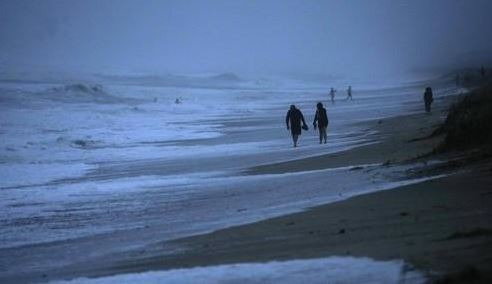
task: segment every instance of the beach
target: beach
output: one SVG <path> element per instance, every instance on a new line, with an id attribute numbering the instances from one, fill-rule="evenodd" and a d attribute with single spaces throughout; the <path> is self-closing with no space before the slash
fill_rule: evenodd
<path id="1" fill-rule="evenodd" d="M 131 0 L 42 1 L 0 0 L 0 284 L 154 284 L 272 284 L 354 284 L 492 283 L 492 32 L 492 0 L 388 1 L 328 1 L 324 0 L 228 1 Z"/>
<path id="2" fill-rule="evenodd" d="M 439 142 L 440 138 L 414 139 L 430 136 L 441 114 L 428 115 L 421 113 L 383 120 L 374 124 L 381 131 L 393 129 L 394 124 L 405 125 L 381 143 L 330 155 L 253 168 L 250 174 L 315 170 L 327 165 L 331 167 L 347 165 L 342 162 L 354 157 L 360 157 L 359 163 L 384 163 L 381 154 L 393 163 L 409 162 L 417 159 L 422 166 L 419 170 L 412 169 L 408 175 L 426 175 L 437 172 L 444 174 L 439 178 L 380 192 L 365 194 L 329 204 L 316 207 L 297 213 L 240 226 L 236 226 L 206 234 L 184 238 L 157 244 L 129 254 L 122 254 L 117 264 L 104 267 L 86 267 L 89 276 L 120 275 L 105 280 L 124 280 L 127 273 L 143 272 L 195 267 L 213 267 L 218 265 L 242 263 L 261 263 L 340 256 L 349 257 L 367 257 L 380 261 L 403 259 L 409 266 L 402 270 L 400 280 L 413 271 L 423 271 L 427 278 L 434 281 L 489 283 L 491 274 L 492 232 L 491 228 L 492 202 L 492 163 L 489 157 L 480 157 L 471 162 L 462 155 L 439 156 L 455 161 L 439 164 L 428 163 L 436 156 L 425 155 Z M 420 283 L 421 278 L 407 277 L 408 283 Z M 175 253 L 168 254 L 169 247 L 178 248 Z M 346 171 L 363 171 L 364 169 L 347 168 Z M 150 278 L 136 278 L 142 280 Z"/>
<path id="3" fill-rule="evenodd" d="M 492 213 L 490 162 L 470 169 L 473 171 L 388 191 L 369 194 L 352 198 L 348 200 L 314 208 L 304 212 L 272 219 L 248 225 L 221 230 L 213 233 L 174 241 L 170 244 L 184 247 L 187 251 L 170 255 L 154 255 L 149 258 L 135 256 L 111 269 L 111 274 L 148 271 L 197 266 L 210 266 L 231 263 L 266 262 L 275 260 L 310 259 L 333 256 L 369 257 L 376 260 L 404 259 L 414 269 L 426 271 L 431 279 L 442 279 L 444 275 L 455 274 L 456 283 L 467 283 L 472 280 L 487 284 L 490 280 L 492 230 L 490 230 L 490 220 Z"/>
<path id="4" fill-rule="evenodd" d="M 408 96 L 421 89 L 420 84 L 366 91 L 365 96 L 355 103 L 341 102 L 328 107 L 331 122 L 328 147 L 316 144 L 316 135 L 302 135 L 300 149 L 291 149 L 289 138 L 277 130 L 282 123 L 285 102 L 301 95 L 303 109 L 317 101 L 322 92 L 308 91 L 274 92 L 268 106 L 257 107 L 251 102 L 261 97 L 257 91 L 236 91 L 230 102 L 250 102 L 249 110 L 234 116 L 217 110 L 201 123 L 211 126 L 210 131 L 202 132 L 193 129 L 196 121 L 184 122 L 183 126 L 190 139 L 173 140 L 156 136 L 155 140 L 120 142 L 104 137 L 87 141 L 95 145 L 76 149 L 84 154 L 87 168 L 82 175 L 70 174 L 50 181 L 24 185 L 7 184 L 2 190 L 9 193 L 4 209 L 10 214 L 3 222 L 2 277 L 3 282 L 43 282 L 62 279 L 80 281 L 79 277 L 124 277 L 128 273 L 206 266 L 309 259 L 349 255 L 348 266 L 357 267 L 359 259 L 372 265 L 393 266 L 397 274 L 384 279 L 400 279 L 401 270 L 417 271 L 422 278 L 458 271 L 462 266 L 418 257 L 423 252 L 446 248 L 451 242 L 442 242 L 443 247 L 437 246 L 426 237 L 446 238 L 453 234 L 478 229 L 478 238 L 459 238 L 459 245 L 481 246 L 487 239 L 489 229 L 486 188 L 491 181 L 480 178 L 487 173 L 487 166 L 473 168 L 448 166 L 448 160 L 459 159 L 459 156 L 428 155 L 443 137 L 428 137 L 444 121 L 448 106 L 459 91 L 440 83 L 443 89 L 431 114 L 423 113 L 419 96 Z M 156 114 L 161 105 L 144 103 L 137 105 L 136 115 Z M 187 106 L 186 102 L 200 99 L 191 95 L 184 102 L 185 111 L 178 104 L 172 108 L 180 118 L 186 118 L 186 108 L 198 108 L 202 103 Z M 467 182 L 471 178 L 477 182 L 478 192 L 461 192 L 458 181 Z M 446 210 L 447 206 L 472 210 L 462 222 L 454 222 L 461 210 Z M 453 185 L 450 205 L 440 203 L 448 185 Z M 359 279 L 377 278 L 379 269 L 369 271 Z M 459 258 L 482 271 L 482 266 L 470 258 Z M 332 277 L 343 282 L 344 273 L 336 272 Z M 420 200 L 426 188 L 434 193 Z M 207 90 L 221 98 L 224 91 Z M 39 200 L 56 198 L 57 202 L 45 203 Z M 100 153 L 109 154 L 107 160 L 100 160 Z M 116 154 L 126 148 L 124 157 Z M 328 260 L 340 264 L 346 260 Z M 146 139 L 141 132 L 138 139 Z M 471 254 L 474 249 L 462 251 Z M 103 105 L 105 114 L 109 106 Z M 96 278 L 105 283 L 106 278 Z"/>

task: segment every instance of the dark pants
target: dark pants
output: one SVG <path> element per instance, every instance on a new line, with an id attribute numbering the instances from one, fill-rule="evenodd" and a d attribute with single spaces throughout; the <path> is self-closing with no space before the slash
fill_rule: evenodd
<path id="1" fill-rule="evenodd" d="M 425 102 L 425 108 L 426 112 L 430 112 L 431 110 L 431 102 Z"/>
<path id="2" fill-rule="evenodd" d="M 325 144 L 327 140 L 327 133 L 326 131 L 327 127 L 325 126 L 318 126 L 319 132 L 319 140 L 321 145 L 323 138 L 324 140 Z"/>

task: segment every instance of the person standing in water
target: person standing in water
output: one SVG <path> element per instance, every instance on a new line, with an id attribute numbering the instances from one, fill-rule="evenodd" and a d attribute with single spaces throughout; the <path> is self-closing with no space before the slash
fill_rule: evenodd
<path id="1" fill-rule="evenodd" d="M 431 109 L 431 105 L 433 101 L 433 94 L 432 89 L 431 87 L 427 87 L 425 91 L 424 96 L 425 109 L 427 113 L 429 113 Z"/>
<path id="2" fill-rule="evenodd" d="M 336 90 L 332 87 L 330 90 L 330 96 L 332 104 L 336 103 L 335 102 L 335 96 Z"/>
<path id="3" fill-rule="evenodd" d="M 348 86 L 347 92 L 347 96 L 346 100 L 349 100 L 350 98 L 351 102 L 353 100 L 352 95 L 352 90 L 351 86 Z"/>
<path id="4" fill-rule="evenodd" d="M 293 141 L 294 147 L 297 147 L 297 143 L 298 139 L 301 134 L 302 128 L 307 129 L 307 126 L 304 119 L 302 112 L 293 105 L 291 105 L 289 110 L 287 113 L 285 121 L 286 121 L 287 130 L 291 129 L 291 133 Z M 302 125 L 301 127 L 301 123 L 302 121 Z"/>
<path id="5" fill-rule="evenodd" d="M 320 145 L 322 142 L 324 138 L 325 145 L 327 142 L 327 134 L 326 130 L 328 125 L 328 119 L 327 115 L 326 110 L 321 102 L 318 102 L 316 106 L 317 109 L 315 115 L 313 123 L 314 128 L 318 127 L 319 133 L 319 137 Z"/>

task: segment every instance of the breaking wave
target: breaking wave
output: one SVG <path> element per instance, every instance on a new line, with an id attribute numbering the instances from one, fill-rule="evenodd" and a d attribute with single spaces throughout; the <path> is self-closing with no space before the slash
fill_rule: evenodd
<path id="1" fill-rule="evenodd" d="M 47 99 L 68 103 L 105 103 L 109 104 L 114 103 L 127 103 L 134 102 L 134 99 L 123 98 L 117 97 L 110 94 L 106 91 L 102 85 L 98 84 L 91 84 L 78 83 L 74 84 L 69 84 L 61 86 L 53 87 L 45 91 L 40 93 L 39 95 Z"/>

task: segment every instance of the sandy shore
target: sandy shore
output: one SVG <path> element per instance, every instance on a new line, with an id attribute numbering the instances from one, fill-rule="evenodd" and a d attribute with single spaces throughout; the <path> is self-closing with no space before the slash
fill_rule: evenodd
<path id="1" fill-rule="evenodd" d="M 341 152 L 278 163 L 258 166 L 251 169 L 246 173 L 250 174 L 278 174 L 290 172 L 315 170 L 347 166 L 360 164 L 389 163 L 399 163 L 408 161 L 430 153 L 434 147 L 438 144 L 442 137 L 427 138 L 441 122 L 445 119 L 446 107 L 452 98 L 447 98 L 444 105 L 436 109 L 430 114 L 421 113 L 377 120 L 361 123 L 362 126 L 367 127 L 367 131 L 377 131 L 371 138 L 376 143 L 356 148 Z"/>
<path id="2" fill-rule="evenodd" d="M 256 262 L 336 256 L 366 256 L 378 260 L 404 259 L 416 268 L 425 271 L 432 277 L 441 278 L 443 274 L 456 274 L 466 277 L 479 277 L 485 283 L 490 280 L 492 264 L 492 171 L 490 162 L 471 167 L 469 172 L 461 173 L 448 177 L 391 190 L 355 197 L 348 200 L 314 208 L 305 212 L 272 219 L 248 225 L 230 228 L 204 235 L 191 237 L 175 241 L 167 245 L 187 248 L 185 252 L 166 256 L 162 248 L 162 255 L 141 258 L 136 255 L 120 265 L 111 268 L 112 273 L 131 272 L 184 267 L 215 265 L 227 263 Z"/>
<path id="3" fill-rule="evenodd" d="M 101 275 L 185 267 L 215 265 L 228 263 L 257 262 L 337 256 L 362 256 L 380 260 L 403 259 L 432 278 L 449 281 L 466 282 L 474 279 L 485 283 L 492 278 L 492 164 L 490 158 L 480 158 L 472 163 L 462 158 L 436 167 L 425 167 L 413 173 L 419 175 L 440 172 L 459 172 L 447 177 L 382 192 L 368 194 L 314 208 L 307 211 L 251 224 L 226 229 L 203 235 L 184 238 L 150 248 L 151 256 L 144 253 L 123 256 L 121 263 L 108 269 L 103 269 L 96 273 Z M 355 164 L 376 163 L 399 163 L 417 159 L 423 162 L 437 158 L 444 159 L 452 156 L 426 156 L 442 138 L 420 139 L 428 136 L 443 119 L 446 111 L 444 107 L 435 111 L 430 115 L 421 113 L 371 122 L 383 142 L 335 154 L 309 158 L 253 168 L 248 174 L 280 173 L 311 170 Z M 184 249 L 179 253 L 166 255 L 165 251 L 173 247 Z"/>
<path id="4" fill-rule="evenodd" d="M 144 271 L 235 263 L 318 258 L 333 256 L 369 257 L 378 260 L 388 260 L 403 259 L 417 269 L 426 273 L 433 279 L 441 279 L 446 275 L 460 283 L 474 278 L 484 283 L 492 279 L 492 162 L 490 158 L 473 156 L 473 160 L 460 154 L 441 156 L 426 155 L 440 142 L 440 137 L 426 138 L 444 118 L 447 102 L 430 114 L 419 113 L 369 122 L 368 129 L 377 131 L 373 138 L 377 143 L 338 153 L 255 167 L 245 174 L 270 174 L 313 170 L 362 164 L 395 164 L 419 161 L 422 167 L 408 173 L 417 177 L 441 173 L 456 173 L 447 177 L 386 191 L 367 194 L 310 209 L 306 211 L 190 237 L 155 244 L 116 255 L 47 272 L 42 275 L 23 275 L 28 282 L 103 276 Z M 437 159 L 453 159 L 452 162 L 436 165 L 426 162 Z M 298 189 L 302 191 L 302 180 Z"/>

